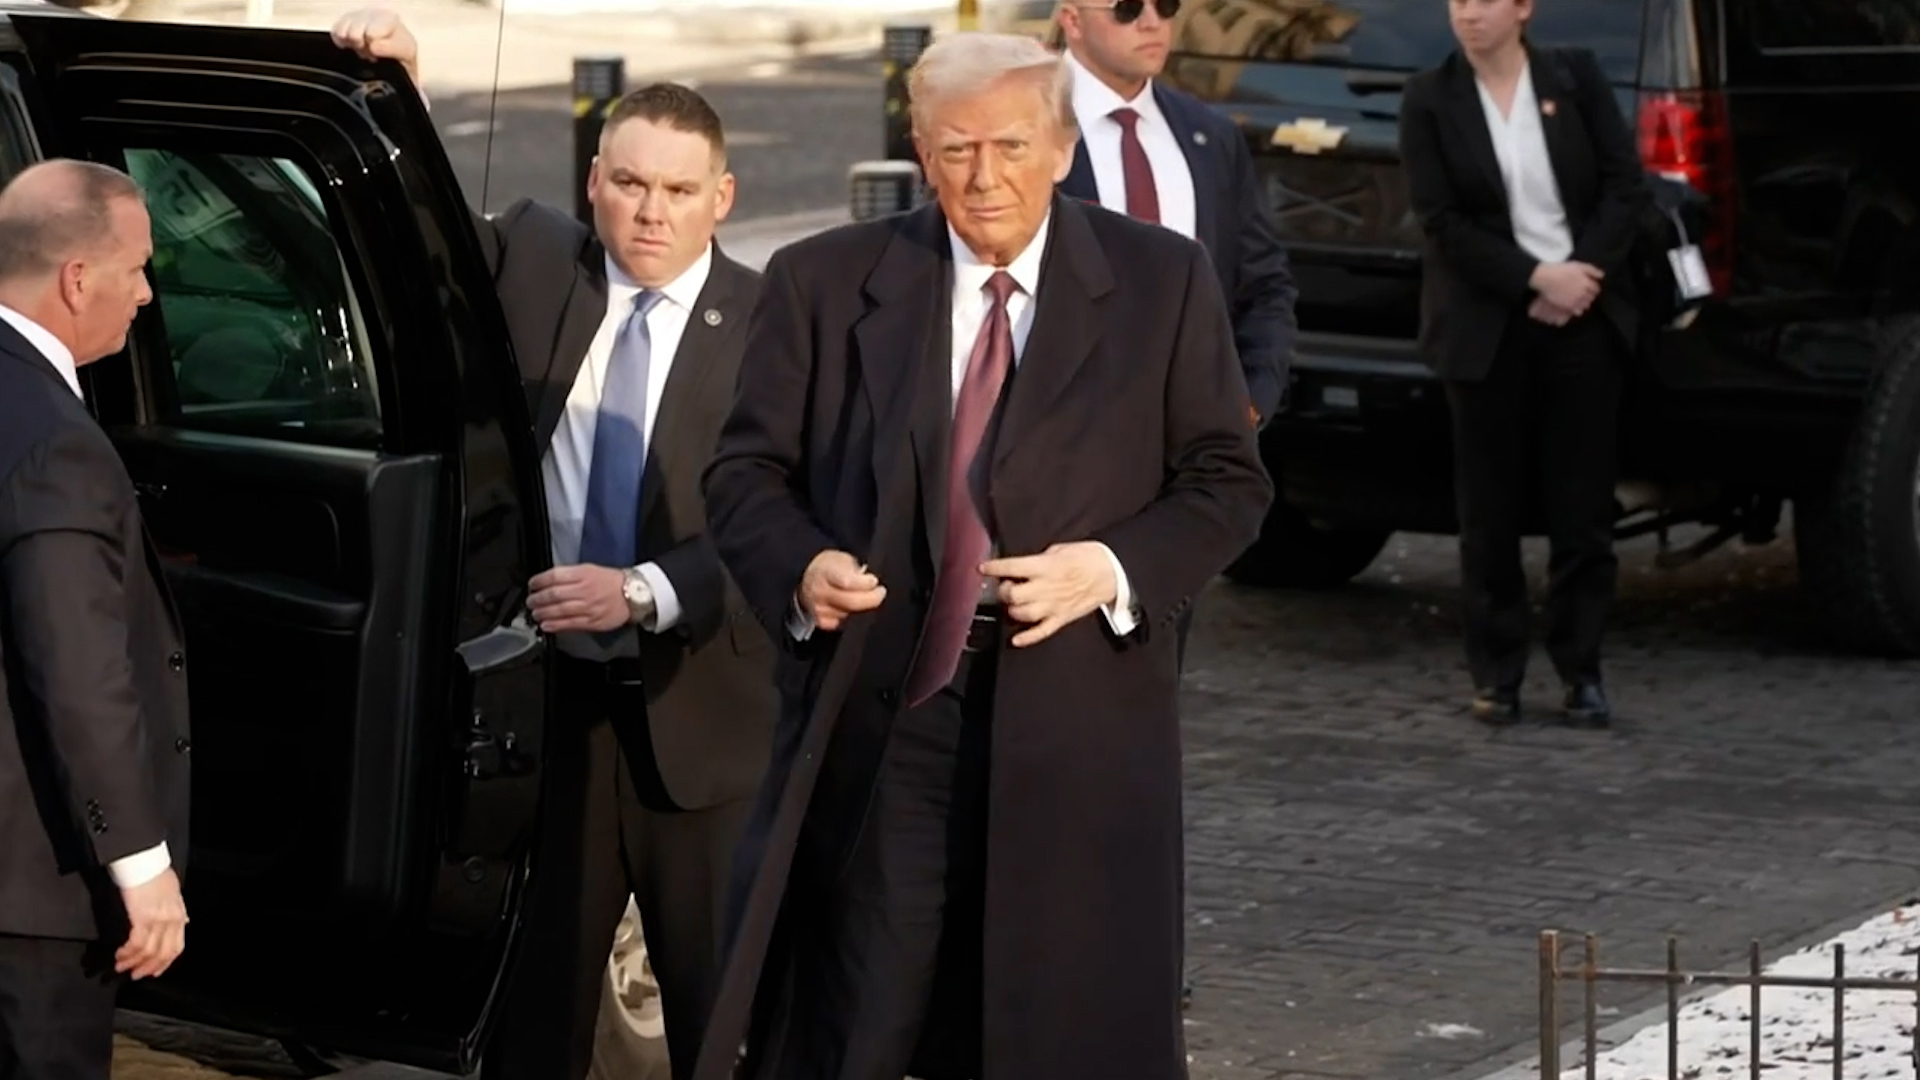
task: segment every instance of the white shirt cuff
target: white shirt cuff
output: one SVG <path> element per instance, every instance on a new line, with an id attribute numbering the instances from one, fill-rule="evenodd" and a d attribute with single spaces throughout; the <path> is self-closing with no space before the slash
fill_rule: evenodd
<path id="1" fill-rule="evenodd" d="M 1115 576 L 1116 587 L 1115 600 L 1100 609 L 1110 628 L 1116 636 L 1125 637 L 1138 628 L 1139 614 L 1125 570 L 1115 554 L 1103 543 L 1101 548 L 1107 555 Z"/>
<path id="2" fill-rule="evenodd" d="M 650 616 L 640 621 L 641 628 L 650 633 L 662 633 L 677 627 L 682 617 L 683 611 L 675 590 L 669 578 L 655 562 L 640 564 L 636 569 L 653 594 L 654 608 Z"/>
<path id="3" fill-rule="evenodd" d="M 163 841 L 155 847 L 116 860 L 109 864 L 108 870 L 116 885 L 123 889 L 134 888 L 155 879 L 171 867 L 170 855 L 166 843 Z"/>
<path id="4" fill-rule="evenodd" d="M 786 622 L 787 630 L 795 641 L 803 642 L 809 639 L 817 625 L 811 614 L 805 611 L 796 595 L 792 600 Z"/>

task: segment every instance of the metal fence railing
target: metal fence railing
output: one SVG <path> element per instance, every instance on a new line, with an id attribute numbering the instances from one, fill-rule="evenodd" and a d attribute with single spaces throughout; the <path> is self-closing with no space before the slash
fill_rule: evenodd
<path id="1" fill-rule="evenodd" d="M 1749 986 L 1747 1072 L 1751 1080 L 1759 1080 L 1767 1066 L 1762 1057 L 1763 988 L 1775 987 L 1832 991 L 1832 1077 L 1843 1080 L 1846 1055 L 1845 1003 L 1848 991 L 1895 991 L 1914 995 L 1914 1019 L 1910 1057 L 1920 1077 L 1920 956 L 1916 956 L 1914 978 L 1848 976 L 1844 944 L 1834 944 L 1832 976 L 1800 975 L 1764 972 L 1759 942 L 1750 943 L 1747 972 L 1690 971 L 1680 968 L 1677 938 L 1667 938 L 1666 968 L 1601 968 L 1596 935 L 1584 934 L 1584 948 L 1577 962 L 1569 966 L 1559 932 L 1543 931 L 1539 938 L 1540 1049 L 1541 1080 L 1561 1080 L 1562 983 L 1582 983 L 1584 1074 L 1587 1080 L 1602 1080 L 1599 1070 L 1597 985 L 1605 983 L 1666 984 L 1666 1079 L 1687 1080 L 1680 1063 L 1680 1007 L 1683 987 Z"/>

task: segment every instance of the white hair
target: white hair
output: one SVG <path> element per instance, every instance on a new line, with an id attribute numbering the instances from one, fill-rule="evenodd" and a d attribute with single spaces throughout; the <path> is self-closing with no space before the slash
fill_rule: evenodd
<path id="1" fill-rule="evenodd" d="M 1044 108 L 1065 133 L 1077 134 L 1077 123 L 1071 100 L 1071 74 L 1062 57 L 1032 37 L 1024 34 L 964 31 L 939 36 L 921 55 L 908 76 L 910 114 L 915 130 L 924 134 L 929 112 L 938 102 L 977 95 L 1010 78 L 1031 79 L 1041 93 Z"/>

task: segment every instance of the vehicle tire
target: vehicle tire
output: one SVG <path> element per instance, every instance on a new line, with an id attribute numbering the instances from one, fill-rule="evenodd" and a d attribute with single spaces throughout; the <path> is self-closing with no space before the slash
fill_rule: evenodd
<path id="1" fill-rule="evenodd" d="M 1889 323 L 1882 332 L 1879 365 L 1830 492 L 1795 502 L 1794 519 L 1801 587 L 1833 642 L 1856 651 L 1899 657 L 1920 656 L 1920 320 L 1905 319 Z"/>
<path id="2" fill-rule="evenodd" d="M 671 1080 L 658 983 L 648 960 L 639 913 L 631 897 L 618 926 L 606 970 L 588 1080 Z"/>
<path id="3" fill-rule="evenodd" d="M 1344 585 L 1370 565 L 1393 533 L 1384 530 L 1325 528 L 1313 522 L 1304 513 L 1282 501 L 1275 500 L 1264 523 L 1258 540 L 1227 568 L 1227 577 L 1238 583 L 1265 588 L 1327 589 Z"/>

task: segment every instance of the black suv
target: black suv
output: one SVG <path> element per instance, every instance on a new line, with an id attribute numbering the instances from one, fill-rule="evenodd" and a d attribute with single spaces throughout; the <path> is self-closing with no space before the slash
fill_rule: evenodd
<path id="1" fill-rule="evenodd" d="M 548 563 L 547 527 L 532 423 L 467 205 L 420 100 L 397 66 L 364 64 L 315 33 L 124 23 L 13 0 L 0 0 L 0 180 L 43 155 L 91 158 L 126 169 L 146 186 L 153 221 L 155 301 L 139 314 L 125 356 L 84 368 L 85 395 L 124 456 L 180 606 L 192 661 L 193 833 L 184 887 L 193 922 L 185 955 L 164 978 L 130 986 L 125 1005 L 359 1055 L 466 1073 L 496 1002 L 526 880 L 546 707 L 544 640 L 524 627 L 525 582 Z"/>
<path id="2" fill-rule="evenodd" d="M 1766 541 L 1790 502 L 1803 584 L 1838 642 L 1895 656 L 1920 654 L 1920 280 L 1920 161 L 1904 138 L 1920 105 L 1920 2 L 1900 0 L 1542 0 L 1529 33 L 1536 41 L 1590 46 L 1613 82 L 1654 186 L 1685 184 L 1716 295 L 1670 321 L 1632 371 L 1623 411 L 1620 537 L 1705 523 L 1701 541 L 1660 555 L 1667 566 L 1687 561 L 1734 537 Z M 1284 489 L 1260 540 L 1229 573 L 1244 583 L 1304 587 L 1337 585 L 1368 567 L 1393 531 L 1456 532 L 1445 395 L 1417 355 L 1421 237 L 1396 152 L 1399 92 L 1407 73 L 1437 64 L 1453 46 L 1444 0 L 1189 0 L 1180 16 L 1168 80 L 1210 101 L 1241 124 L 1271 192 L 1300 286 L 1301 338 L 1288 412 L 1269 428 L 1264 449 Z"/>

